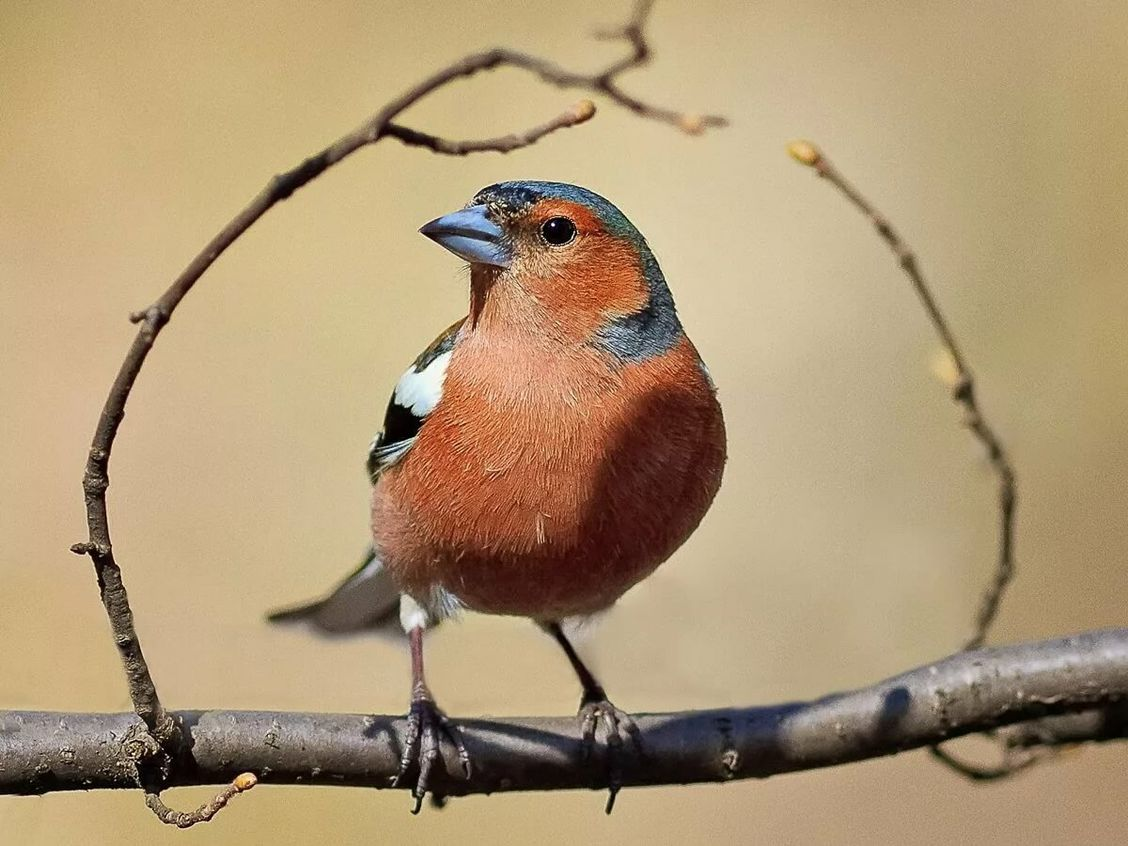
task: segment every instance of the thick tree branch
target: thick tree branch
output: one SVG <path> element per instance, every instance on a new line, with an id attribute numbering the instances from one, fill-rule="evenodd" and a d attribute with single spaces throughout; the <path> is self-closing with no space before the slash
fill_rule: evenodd
<path id="1" fill-rule="evenodd" d="M 629 22 L 607 36 L 625 41 L 632 49 L 626 57 L 591 75 L 570 71 L 544 59 L 504 48 L 472 54 L 440 70 L 383 107 L 363 124 L 290 170 L 273 177 L 259 194 L 204 247 L 152 306 L 131 316 L 132 321 L 141 325 L 113 383 L 96 426 L 83 477 L 89 539 L 70 548 L 76 553 L 92 557 L 102 600 L 126 674 L 133 708 L 146 727 L 132 748 L 135 780 L 154 799 L 185 750 L 178 722 L 163 706 L 140 645 L 119 565 L 115 559 L 110 534 L 106 497 L 111 453 L 132 388 L 158 336 L 181 301 L 219 256 L 275 205 L 359 149 L 390 137 L 443 154 L 458 155 L 484 151 L 507 152 L 535 143 L 549 133 L 584 122 L 594 116 L 595 106 L 585 99 L 552 120 L 517 133 L 483 140 L 452 140 L 426 133 L 394 122 L 403 111 L 443 87 L 463 77 L 504 66 L 520 68 L 557 87 L 584 89 L 604 96 L 644 117 L 671 123 L 692 134 L 725 123 L 720 117 L 683 114 L 642 102 L 625 93 L 618 85 L 618 75 L 647 63 L 651 54 L 643 32 L 652 1 L 640 0 Z M 156 801 L 149 803 L 165 822 L 185 823 L 194 814 L 178 815 Z M 206 806 L 195 813 L 201 820 L 208 818 Z"/>
<path id="2" fill-rule="evenodd" d="M 624 786 L 730 781 L 819 768 L 888 755 L 988 729 L 1026 723 L 1013 731 L 1017 747 L 1128 738 L 1128 629 L 1116 629 L 1021 645 L 960 653 L 869 687 L 816 700 L 765 707 L 640 715 L 641 753 L 628 747 L 622 763 Z M 254 774 L 263 782 L 388 787 L 397 770 L 405 722 L 401 717 L 224 711 L 176 712 L 188 742 L 170 776 L 171 785 L 240 783 Z M 137 784 L 122 751 L 139 724 L 131 714 L 66 714 L 47 712 L 0 712 L 0 794 L 30 794 L 73 789 L 130 788 Z M 575 717 L 458 721 L 475 760 L 473 778 L 445 777 L 436 787 L 441 794 L 607 787 L 604 761 L 583 761 Z M 450 749 L 448 770 L 456 771 Z"/>

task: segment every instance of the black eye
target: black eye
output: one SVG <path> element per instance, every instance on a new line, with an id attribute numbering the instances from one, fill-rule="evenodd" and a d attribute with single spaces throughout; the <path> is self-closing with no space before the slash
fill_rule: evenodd
<path id="1" fill-rule="evenodd" d="M 556 246 L 562 246 L 573 240 L 576 235 L 576 228 L 574 223 L 566 217 L 553 217 L 541 225 L 541 235 L 548 244 Z"/>

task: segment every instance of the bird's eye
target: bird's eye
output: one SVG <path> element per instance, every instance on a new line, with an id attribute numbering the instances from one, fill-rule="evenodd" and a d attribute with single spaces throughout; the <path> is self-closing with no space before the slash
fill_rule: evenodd
<path id="1" fill-rule="evenodd" d="M 541 227 L 541 235 L 548 244 L 555 246 L 562 246 L 572 241 L 576 235 L 576 228 L 574 223 L 566 217 L 554 217 L 543 223 Z"/>

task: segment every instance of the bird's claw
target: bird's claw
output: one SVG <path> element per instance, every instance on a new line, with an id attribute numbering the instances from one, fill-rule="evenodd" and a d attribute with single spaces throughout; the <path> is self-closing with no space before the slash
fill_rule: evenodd
<path id="1" fill-rule="evenodd" d="M 393 788 L 400 786 L 409 772 L 417 765 L 418 773 L 412 792 L 415 802 L 412 813 L 418 814 L 430 787 L 431 775 L 435 764 L 441 757 L 441 741 L 444 736 L 456 750 L 460 766 L 465 778 L 469 779 L 472 771 L 471 760 L 459 730 L 454 724 L 435 704 L 428 694 L 414 696 L 411 704 L 398 773 L 392 783 Z"/>
<path id="2" fill-rule="evenodd" d="M 632 739 L 637 749 L 641 749 L 640 731 L 631 715 L 619 709 L 605 697 L 582 700 L 578 715 L 580 726 L 583 761 L 590 760 L 594 750 L 598 725 L 604 726 L 607 751 L 607 773 L 609 795 L 604 813 L 610 814 L 613 810 L 618 793 L 622 785 L 622 754 L 626 739 L 624 733 Z"/>

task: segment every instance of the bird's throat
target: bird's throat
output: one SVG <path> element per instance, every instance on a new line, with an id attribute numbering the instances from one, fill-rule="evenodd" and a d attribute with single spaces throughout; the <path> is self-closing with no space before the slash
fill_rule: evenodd
<path id="1" fill-rule="evenodd" d="M 471 329 L 477 329 L 486 315 L 491 293 L 501 272 L 499 268 L 484 265 L 472 264 L 470 276 L 470 300 L 468 322 Z"/>
<path id="2" fill-rule="evenodd" d="M 488 266 L 471 265 L 470 304 L 467 324 L 471 332 L 482 332 L 492 335 L 500 333 L 505 335 L 522 334 L 537 336 L 550 333 L 553 319 L 536 297 L 501 269 Z"/>

